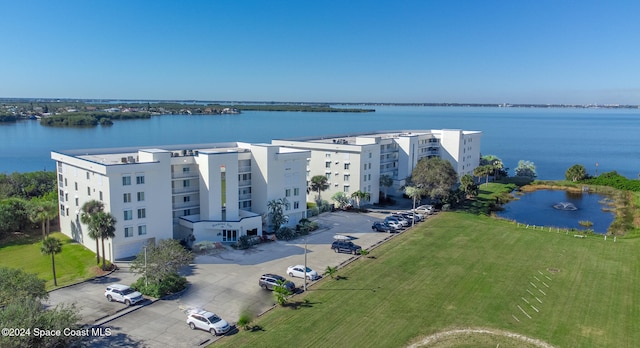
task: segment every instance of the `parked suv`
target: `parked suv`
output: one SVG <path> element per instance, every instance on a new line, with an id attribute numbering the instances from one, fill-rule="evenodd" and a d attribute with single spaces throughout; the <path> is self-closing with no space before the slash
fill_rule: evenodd
<path id="1" fill-rule="evenodd" d="M 274 288 L 278 286 L 278 281 L 284 282 L 283 286 L 289 291 L 293 293 L 295 289 L 295 284 L 281 276 L 273 274 L 263 274 L 259 280 L 259 286 L 266 290 L 274 290 Z"/>
<path id="2" fill-rule="evenodd" d="M 136 291 L 132 289 L 128 286 L 120 284 L 112 284 L 107 287 L 105 291 L 105 296 L 109 302 L 114 301 L 122 302 L 129 306 L 138 303 L 144 299 L 141 293 Z"/>
<path id="3" fill-rule="evenodd" d="M 192 310 L 188 312 L 187 320 L 186 321 L 192 330 L 198 329 L 202 330 L 207 331 L 214 335 L 221 335 L 228 332 L 230 330 L 230 326 L 227 321 L 226 321 L 215 314 L 204 310 Z"/>
<path id="4" fill-rule="evenodd" d="M 349 253 L 358 254 L 362 248 L 359 246 L 349 241 L 334 241 L 332 244 L 331 249 L 335 251 L 336 252 L 340 252 L 345 251 Z"/>

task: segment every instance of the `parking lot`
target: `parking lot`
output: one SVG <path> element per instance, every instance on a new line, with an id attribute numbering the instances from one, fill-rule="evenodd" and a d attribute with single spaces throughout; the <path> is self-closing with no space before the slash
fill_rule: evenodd
<path id="1" fill-rule="evenodd" d="M 196 347 L 213 342 L 216 338 L 206 331 L 193 331 L 187 326 L 185 311 L 191 308 L 203 308 L 216 313 L 233 325 L 245 310 L 257 315 L 271 308 L 275 302 L 272 292 L 261 289 L 258 285 L 258 278 L 265 273 L 274 273 L 287 277 L 302 289 L 303 283 L 302 278 L 292 278 L 285 274 L 289 265 L 304 264 L 305 242 L 307 246 L 307 265 L 322 275 L 327 266 L 337 266 L 354 256 L 346 253 L 337 254 L 330 249 L 334 234 L 351 236 L 353 242 L 366 249 L 392 236 L 388 233 L 372 232 L 371 226 L 374 221 L 381 221 L 386 216 L 382 212 L 362 213 L 343 212 L 339 211 L 322 215 L 313 219 L 319 223 L 320 228 L 307 236 L 290 241 L 278 241 L 263 243 L 246 250 L 236 250 L 229 248 L 214 254 L 197 256 L 193 265 L 184 271 L 190 284 L 186 291 L 174 298 L 155 301 L 148 300 L 142 305 L 127 308 L 124 304 L 105 301 L 104 292 L 106 285 L 116 282 L 126 284 L 134 283 L 136 276 L 128 272 L 126 265 L 109 276 L 50 292 L 50 305 L 75 302 L 80 308 L 84 323 L 111 329 L 111 337 L 94 337 L 89 346 L 178 347 Z M 233 329 L 229 334 L 235 334 Z"/>

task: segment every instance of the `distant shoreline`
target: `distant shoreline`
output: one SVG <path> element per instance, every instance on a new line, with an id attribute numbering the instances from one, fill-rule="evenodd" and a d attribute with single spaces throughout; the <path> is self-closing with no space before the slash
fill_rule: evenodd
<path id="1" fill-rule="evenodd" d="M 194 100 L 164 100 L 112 99 L 87 99 L 65 98 L 0 98 L 0 104 L 15 103 L 36 103 L 40 104 L 49 103 L 74 104 L 80 103 L 94 105 L 104 104 L 113 106 L 119 104 L 127 105 L 150 104 L 178 104 L 184 107 L 213 106 L 226 107 L 249 110 L 272 111 L 291 111 L 291 107 L 299 107 L 302 112 L 306 107 L 317 108 L 333 108 L 331 111 L 350 112 L 354 109 L 342 109 L 330 107 L 333 105 L 366 106 L 406 106 L 429 107 L 505 107 L 528 108 L 581 108 L 640 109 L 640 105 L 610 104 L 563 104 L 517 103 L 459 103 L 437 102 L 412 103 L 376 102 L 298 102 L 276 101 L 216 101 Z M 376 110 L 362 109 L 360 112 L 370 112 Z M 267 107 L 270 109 L 264 109 L 260 107 Z M 275 110 L 281 108 L 283 110 Z"/>

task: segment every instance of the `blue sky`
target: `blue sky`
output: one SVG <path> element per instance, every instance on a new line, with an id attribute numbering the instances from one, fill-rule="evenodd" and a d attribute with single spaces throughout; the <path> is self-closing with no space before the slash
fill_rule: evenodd
<path id="1" fill-rule="evenodd" d="M 260 101 L 351 102 L 390 102 L 640 104 L 640 1 L 571 1 L 549 0 L 523 1 L 354 1 L 213 1 L 80 1 L 0 0 L 0 97 L 144 99 Z"/>

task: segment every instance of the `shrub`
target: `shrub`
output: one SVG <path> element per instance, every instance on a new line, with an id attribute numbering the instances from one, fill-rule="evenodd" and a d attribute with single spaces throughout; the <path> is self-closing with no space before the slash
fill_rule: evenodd
<path id="1" fill-rule="evenodd" d="M 295 231 L 288 227 L 281 227 L 276 233 L 276 237 L 281 240 L 290 240 L 296 237 Z"/>
<path id="2" fill-rule="evenodd" d="M 158 298 L 184 290 L 187 285 L 187 281 L 186 277 L 183 277 L 178 274 L 174 273 L 162 279 L 157 283 L 148 283 L 146 286 L 144 277 L 139 278 L 131 287 L 145 295 Z"/>

